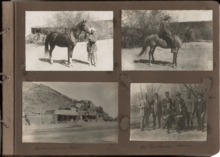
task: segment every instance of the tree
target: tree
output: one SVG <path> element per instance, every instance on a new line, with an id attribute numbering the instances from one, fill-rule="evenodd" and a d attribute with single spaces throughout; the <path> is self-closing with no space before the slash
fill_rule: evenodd
<path id="1" fill-rule="evenodd" d="M 208 96 L 208 91 L 207 87 L 204 86 L 204 84 L 184 84 L 184 85 L 191 94 L 196 98 L 198 98 L 197 95 L 198 94 L 202 94 L 205 100 L 207 100 Z"/>
<path id="2" fill-rule="evenodd" d="M 152 101 L 154 99 L 154 95 L 155 93 L 159 93 L 159 91 L 161 87 L 163 84 L 157 84 L 151 83 L 153 84 L 150 84 L 146 86 L 147 90 L 147 93 L 150 101 Z"/>
<path id="3" fill-rule="evenodd" d="M 65 28 L 69 28 L 69 29 L 73 27 L 81 21 L 83 20 L 87 20 L 89 21 L 93 20 L 93 19 L 88 12 L 78 11 L 71 12 L 69 11 L 60 11 L 62 12 L 57 12 L 54 14 L 53 14 L 52 18 L 48 19 L 48 23 L 47 21 L 48 26 L 52 27 Z"/>
<path id="4" fill-rule="evenodd" d="M 52 18 L 48 19 L 46 16 L 47 25 L 50 27 L 65 29 L 67 32 L 72 28 L 76 26 L 77 24 L 83 20 L 87 20 L 87 23 L 88 27 L 92 28 L 93 26 L 97 31 L 97 39 L 100 40 L 106 39 L 113 38 L 113 23 L 111 20 L 105 21 L 98 21 L 94 18 L 96 17 L 91 16 L 90 12 L 84 11 L 59 11 L 52 15 Z M 81 41 L 83 41 L 86 39 L 81 38 Z M 82 35 L 84 38 L 84 34 Z M 83 33 L 85 32 L 81 32 Z"/>
<path id="5" fill-rule="evenodd" d="M 135 92 L 136 91 L 132 91 L 131 99 L 132 109 L 134 111 L 136 111 L 136 107 L 135 106 L 139 105 L 140 101 L 143 99 L 145 94 L 147 94 L 150 102 L 154 99 L 154 95 L 155 93 L 159 93 L 160 87 L 161 89 L 162 84 L 151 84 L 141 85 L 140 83 L 140 87 L 139 90 Z"/>
<path id="6" fill-rule="evenodd" d="M 161 21 L 165 15 L 168 15 L 166 11 L 160 10 L 126 10 L 122 11 L 122 46 L 125 47 L 129 47 L 142 46 L 142 42 L 146 36 L 148 36 L 152 34 L 158 34 Z"/>

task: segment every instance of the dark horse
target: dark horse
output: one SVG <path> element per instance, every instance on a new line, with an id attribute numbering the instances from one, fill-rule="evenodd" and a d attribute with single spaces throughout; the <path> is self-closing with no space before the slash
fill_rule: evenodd
<path id="1" fill-rule="evenodd" d="M 140 56 L 145 53 L 149 46 L 150 48 L 149 55 L 149 59 L 150 65 L 151 67 L 151 57 L 152 55 L 152 60 L 154 63 L 154 52 L 157 46 L 158 46 L 165 49 L 170 49 L 171 47 L 166 41 L 160 38 L 159 38 L 157 34 L 152 34 L 154 35 L 147 36 L 144 40 L 144 42 L 142 50 L 139 55 Z M 173 34 L 173 36 L 175 40 L 175 44 L 177 48 L 177 52 L 174 52 L 173 55 L 173 66 L 177 66 L 177 56 L 178 52 L 182 45 L 182 43 L 189 41 L 194 39 L 194 35 L 192 29 L 193 28 L 187 28 L 179 35 Z"/>
<path id="2" fill-rule="evenodd" d="M 90 31 L 87 25 L 86 26 L 87 22 L 83 20 L 74 27 L 71 29 L 69 35 L 68 33 L 64 33 L 52 32 L 51 33 L 47 35 L 45 43 L 45 54 L 48 54 L 49 52 L 50 62 L 52 65 L 53 63 L 52 53 L 56 45 L 60 47 L 67 47 L 68 49 L 68 63 L 69 67 L 71 67 L 73 63 L 72 64 L 72 59 L 74 47 L 75 47 L 77 43 L 77 38 L 78 40 L 79 36 L 82 32 L 83 31 L 87 33 L 90 33 Z M 50 50 L 48 50 L 48 45 L 50 45 Z"/>

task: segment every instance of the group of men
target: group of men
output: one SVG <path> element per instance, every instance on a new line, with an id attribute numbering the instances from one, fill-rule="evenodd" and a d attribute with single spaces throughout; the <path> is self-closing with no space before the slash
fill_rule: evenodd
<path id="1" fill-rule="evenodd" d="M 196 115 L 198 126 L 198 130 L 196 131 L 200 131 L 204 132 L 204 122 L 206 111 L 206 102 L 203 98 L 203 94 L 197 94 L 197 96 L 196 101 L 193 97 L 192 99 L 191 93 L 188 93 L 188 97 L 186 101 L 185 102 L 183 98 L 181 98 L 181 93 L 177 92 L 176 97 L 174 101 L 169 97 L 169 92 L 165 92 L 165 98 L 161 101 L 157 92 L 156 94 L 155 92 L 153 101 L 150 102 L 150 101 L 147 94 L 145 94 L 143 99 L 140 102 L 139 109 L 140 107 L 140 112 L 141 122 L 140 126 L 142 131 L 149 127 L 149 119 L 152 114 L 153 120 L 153 130 L 155 129 L 156 125 L 156 118 L 158 123 L 159 128 L 161 128 L 161 118 L 163 118 L 165 123 L 164 122 L 163 129 L 167 128 L 167 133 L 171 133 L 169 131 L 172 126 L 173 123 L 175 123 L 177 127 L 177 132 L 180 133 L 182 129 L 183 130 L 193 130 L 193 120 Z M 187 128 L 186 125 L 186 121 L 187 123 Z"/>

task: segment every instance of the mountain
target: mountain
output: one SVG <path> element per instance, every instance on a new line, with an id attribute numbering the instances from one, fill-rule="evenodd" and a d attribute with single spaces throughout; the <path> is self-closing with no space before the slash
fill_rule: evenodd
<path id="1" fill-rule="evenodd" d="M 76 107 L 79 106 L 84 106 L 78 109 L 86 110 L 88 108 L 95 110 L 103 115 L 103 119 L 109 119 L 113 118 L 111 117 L 104 111 L 102 107 L 96 107 L 91 101 L 87 100 L 81 100 L 79 101 L 75 99 L 73 99 L 45 85 L 41 84 L 35 84 L 31 82 L 24 82 L 23 85 L 23 112 L 28 115 L 29 114 L 40 113 L 42 109 L 42 111 L 55 110 L 61 108 L 72 106 Z"/>

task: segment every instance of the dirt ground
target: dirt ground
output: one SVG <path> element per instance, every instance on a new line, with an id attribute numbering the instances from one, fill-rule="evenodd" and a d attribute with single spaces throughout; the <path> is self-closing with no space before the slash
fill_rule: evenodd
<path id="1" fill-rule="evenodd" d="M 152 63 L 152 66 L 149 66 L 149 57 L 148 52 L 147 54 L 140 57 L 137 56 L 141 51 L 142 48 L 122 49 L 122 69 L 125 70 L 154 70 L 158 71 L 163 70 L 173 71 L 171 70 L 180 71 L 201 71 L 205 70 L 208 71 L 212 70 L 213 66 L 213 43 L 211 42 L 192 42 L 188 43 L 184 43 L 178 53 L 178 56 L 177 61 L 178 67 L 173 68 L 172 66 L 173 56 L 170 49 L 163 49 L 159 47 L 157 47 L 154 53 L 155 62 Z"/>
<path id="2" fill-rule="evenodd" d="M 53 51 L 53 55 L 54 63 L 52 64 L 49 63 L 49 56 L 45 55 L 44 53 L 44 49 L 45 49 L 44 45 L 30 44 L 26 44 L 26 70 L 29 71 L 113 71 L 113 41 L 114 40 L 111 39 L 107 40 L 101 40 L 97 41 L 98 52 L 97 53 L 97 65 L 96 67 L 92 66 L 88 66 L 88 54 L 86 48 L 86 42 L 78 42 L 73 52 L 73 67 L 68 67 L 67 62 L 68 57 L 67 56 L 67 48 L 63 48 L 56 46 L 54 50 Z"/>
<path id="3" fill-rule="evenodd" d="M 175 124 L 172 124 L 172 129 L 170 130 L 170 134 L 167 134 L 167 129 L 160 129 L 159 130 L 157 120 L 156 123 L 156 127 L 154 131 L 153 128 L 153 119 L 151 114 L 149 121 L 150 126 L 147 130 L 141 131 L 140 128 L 140 119 L 139 115 L 135 113 L 131 115 L 131 119 L 130 124 L 131 122 L 130 139 L 132 141 L 206 141 L 207 137 L 207 133 L 206 124 L 205 122 L 205 132 L 197 131 L 197 121 L 195 116 L 194 119 L 194 125 L 193 130 L 187 131 L 182 131 L 179 133 L 177 133 Z M 161 119 L 161 126 L 163 126 L 164 122 L 162 118 Z"/>
<path id="4" fill-rule="evenodd" d="M 24 125 L 23 128 L 23 132 L 22 141 L 24 142 L 33 143 L 117 143 L 118 141 L 118 131 L 117 122 L 78 122 L 76 123 L 64 123 L 45 125 L 30 125 L 32 126 Z"/>

